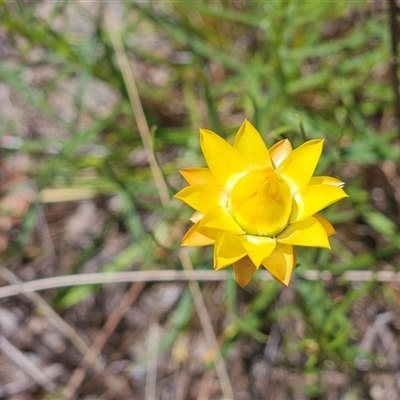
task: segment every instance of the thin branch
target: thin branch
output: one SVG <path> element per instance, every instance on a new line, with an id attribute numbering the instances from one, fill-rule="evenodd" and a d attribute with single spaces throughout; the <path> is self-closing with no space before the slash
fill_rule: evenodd
<path id="1" fill-rule="evenodd" d="M 194 280 L 189 280 L 189 287 L 192 293 L 195 307 L 209 347 L 215 352 L 216 370 L 224 397 L 225 400 L 234 399 L 233 391 L 230 380 L 224 360 L 221 355 L 219 345 L 216 337 L 214 331 L 209 314 L 205 305 L 198 282 Z M 182 265 L 186 273 L 187 272 L 194 272 L 192 264 L 188 252 L 181 249 L 178 254 Z"/>
<path id="2" fill-rule="evenodd" d="M 163 282 L 196 280 L 201 281 L 225 281 L 227 278 L 227 273 L 224 271 L 216 272 L 209 270 L 184 271 L 180 270 L 161 270 L 157 271 L 136 271 L 112 272 L 94 273 L 71 275 L 59 276 L 24 282 L 24 287 L 23 289 L 17 284 L 8 285 L 0 288 L 0 299 L 30 292 L 64 287 L 97 284 L 106 284 L 136 282 Z"/>
<path id="3" fill-rule="evenodd" d="M 85 356 L 88 352 L 89 361 L 94 367 L 97 372 L 101 372 L 103 368 L 101 364 L 93 354 L 89 347 L 81 337 L 77 334 L 73 328 L 69 325 L 49 306 L 45 300 L 36 293 L 29 289 L 24 282 L 22 282 L 15 274 L 0 264 L 0 273 L 3 278 L 12 284 L 12 285 L 19 293 L 24 295 L 35 304 L 38 309 L 46 316 L 51 324 L 71 341 L 78 350 Z"/>
<path id="4" fill-rule="evenodd" d="M 143 289 L 145 285 L 144 282 L 134 282 L 131 286 L 129 290 L 125 295 L 118 307 L 114 310 L 107 320 L 102 329 L 96 336 L 90 348 L 93 354 L 97 357 L 100 355 L 102 349 L 111 335 L 114 331 L 127 311 L 136 300 Z M 66 400 L 73 398 L 77 390 L 86 376 L 87 370 L 84 365 L 88 362 L 88 356 L 86 355 L 83 359 L 66 385 L 62 393 L 62 398 Z"/>
<path id="5" fill-rule="evenodd" d="M 53 381 L 44 373 L 30 360 L 19 350 L 12 345 L 3 335 L 0 335 L 0 349 L 8 358 L 28 375 L 32 379 L 39 385 L 43 387 L 46 391 L 50 392 L 54 392 L 57 388 Z"/>
<path id="6" fill-rule="evenodd" d="M 31 292 L 64 287 L 97 284 L 107 284 L 137 282 L 165 282 L 188 281 L 226 281 L 229 275 L 228 271 L 196 270 L 160 270 L 156 271 L 128 271 L 111 273 L 110 272 L 70 275 L 53 277 L 24 282 L 23 289 L 18 283 L 0 287 L 0 299 L 14 296 Z M 370 271 L 350 270 L 340 275 L 335 275 L 328 271 L 308 270 L 296 274 L 297 278 L 314 281 L 318 280 L 325 281 L 329 281 L 335 278 L 350 282 L 364 282 L 368 281 L 387 282 L 400 282 L 400 274 L 393 271 L 380 271 L 376 272 Z M 258 271 L 258 278 L 264 281 L 275 280 L 268 271 Z"/>
<path id="7" fill-rule="evenodd" d="M 147 354 L 148 358 L 146 374 L 145 400 L 151 400 L 156 399 L 157 375 L 157 365 L 158 355 L 159 335 L 160 335 L 159 328 L 159 323 L 154 317 L 150 323 L 148 336 L 147 343 Z"/>

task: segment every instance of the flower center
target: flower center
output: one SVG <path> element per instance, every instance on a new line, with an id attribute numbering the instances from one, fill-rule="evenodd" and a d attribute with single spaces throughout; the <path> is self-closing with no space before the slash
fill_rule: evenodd
<path id="1" fill-rule="evenodd" d="M 252 171 L 237 181 L 232 190 L 228 203 L 228 209 L 233 217 L 237 222 L 247 233 L 252 235 L 273 237 L 280 233 L 288 224 L 292 210 L 292 198 L 290 190 L 284 179 L 270 168 Z"/>

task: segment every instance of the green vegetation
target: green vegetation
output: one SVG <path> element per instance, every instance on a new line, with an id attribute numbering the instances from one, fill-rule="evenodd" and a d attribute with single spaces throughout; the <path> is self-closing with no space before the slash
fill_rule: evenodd
<path id="1" fill-rule="evenodd" d="M 258 128 L 269 146 L 286 136 L 297 146 L 303 141 L 302 130 L 310 138 L 325 138 L 325 149 L 317 173 L 341 178 L 350 197 L 322 213 L 336 226 L 337 234 L 331 238 L 332 250 L 304 249 L 298 252 L 298 268 L 289 289 L 256 276 L 244 291 L 231 279 L 221 283 L 199 282 L 223 356 L 234 363 L 243 360 L 241 374 L 246 376 L 247 398 L 296 398 L 296 389 L 309 399 L 372 399 L 371 388 L 378 384 L 381 370 L 393 375 L 398 367 L 385 363 L 389 350 L 364 344 L 365 332 L 375 325 L 380 314 L 389 311 L 399 316 L 399 282 L 350 282 L 342 276 L 349 270 L 398 271 L 400 247 L 400 160 L 399 129 L 394 118 L 394 92 L 390 67 L 390 29 L 387 10 L 382 2 L 358 1 L 161 1 L 113 3 L 68 1 L 48 2 L 0 2 L 0 102 L 0 200 L 17 190 L 30 190 L 35 194 L 26 200 L 26 210 L 12 220 L 12 227 L 0 226 L 0 232 L 10 239 L 0 255 L 1 263 L 24 280 L 79 273 L 142 270 L 183 269 L 177 251 L 191 211 L 175 200 L 163 205 L 143 147 L 137 115 L 129 97 L 129 87 L 117 52 L 128 57 L 153 141 L 153 149 L 172 196 L 184 185 L 177 169 L 204 164 L 198 142 L 198 127 L 211 129 L 229 139 L 246 117 Z M 184 336 L 192 337 L 201 330 L 187 285 L 183 283 L 181 297 L 157 319 L 164 329 L 158 351 L 160 380 L 169 376 L 162 364 Z M 87 328 L 98 331 L 107 318 L 100 315 L 80 328 L 73 310 L 108 301 L 101 285 L 62 288 L 42 294 L 49 304 L 80 332 Z M 203 248 L 189 250 L 194 269 L 212 269 L 212 250 Z M 287 380 L 269 371 L 265 387 L 260 387 L 252 369 L 258 359 L 265 367 L 287 372 Z M 124 370 L 134 374 L 150 362 L 152 356 L 128 354 L 119 357 L 129 361 Z M 138 335 L 140 327 L 130 328 L 128 323 L 114 332 L 125 339 L 129 333 L 146 344 L 146 334 Z M 330 279 L 309 280 L 307 270 L 331 271 Z M 152 297 L 153 289 L 164 283 L 145 286 L 140 296 Z M 71 229 L 73 215 L 87 222 L 84 227 Z M 389 321 L 384 327 L 397 337 L 400 326 Z M 233 388 L 241 382 L 227 364 Z M 122 295 L 127 286 L 114 284 L 111 289 Z M 123 45 L 122 54 L 112 37 L 120 35 Z M 79 399 L 90 392 L 90 385 L 82 387 Z M 18 179 L 13 180 L 5 173 L 13 168 Z M 50 228 L 48 236 L 40 234 L 42 224 Z M 332 372 L 341 376 L 337 381 L 326 377 Z M 206 370 L 214 368 L 213 362 L 205 360 Z M 161 399 L 162 383 L 157 384 L 157 395 Z M 222 398 L 219 389 L 209 398 Z M 274 336 L 277 348 L 267 342 Z M 265 397 L 263 390 L 268 390 L 272 397 Z M 55 381 L 60 389 L 66 383 Z M 187 400 L 197 396 L 188 392 Z M 393 349 L 400 345 L 396 337 Z"/>

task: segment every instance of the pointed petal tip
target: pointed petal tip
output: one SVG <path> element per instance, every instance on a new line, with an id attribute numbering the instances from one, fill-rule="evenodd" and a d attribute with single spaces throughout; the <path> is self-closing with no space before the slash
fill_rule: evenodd
<path id="1" fill-rule="evenodd" d="M 214 239 L 210 237 L 204 235 L 197 230 L 199 225 L 199 222 L 197 222 L 188 230 L 182 239 L 181 244 L 181 246 L 196 246 L 194 247 L 201 246 L 206 246 L 214 244 Z"/>
<path id="2" fill-rule="evenodd" d="M 268 257 L 264 260 L 262 265 L 266 269 L 279 281 L 287 286 L 289 284 L 296 258 L 294 249 L 292 245 L 286 245 L 278 243 L 275 251 Z"/>
<path id="3" fill-rule="evenodd" d="M 211 131 L 206 129 L 201 128 L 199 129 L 200 137 L 200 143 L 203 143 L 205 139 L 206 136 L 212 136 L 212 134 L 216 135 L 215 133 Z"/>
<path id="4" fill-rule="evenodd" d="M 211 131 L 202 129 L 200 139 L 200 146 L 208 167 L 216 181 L 224 188 L 229 188 L 233 183 L 233 177 L 244 174 L 249 169 L 246 161 L 237 149 L 222 137 Z"/>
<path id="5" fill-rule="evenodd" d="M 329 232 L 331 227 L 330 223 L 321 217 L 314 217 L 312 216 L 299 222 L 292 223 L 277 237 L 277 241 L 283 244 L 299 246 L 312 247 L 330 248 L 328 237 Z"/>
<path id="6" fill-rule="evenodd" d="M 323 145 L 323 139 L 314 139 L 305 142 L 288 154 L 286 158 L 277 166 L 276 170 L 288 183 L 291 189 L 292 193 L 294 193 L 300 189 L 306 187 L 310 181 L 316 168 L 322 153 Z"/>
<path id="7" fill-rule="evenodd" d="M 248 168 L 251 170 L 268 166 L 272 166 L 268 149 L 260 133 L 249 120 L 245 119 L 237 132 L 233 146 L 236 149 L 246 162 Z"/>
<path id="8" fill-rule="evenodd" d="M 249 284 L 247 283 L 245 283 L 238 280 L 236 280 L 238 284 L 242 289 L 246 286 Z"/>
<path id="9" fill-rule="evenodd" d="M 233 263 L 234 275 L 236 280 L 239 285 L 243 288 L 248 285 L 252 278 L 256 269 L 256 268 L 253 263 L 248 256 L 245 256 L 245 257 Z"/>
<path id="10" fill-rule="evenodd" d="M 216 133 L 208 129 L 200 128 L 199 127 L 199 131 L 201 135 L 212 135 L 219 136 Z"/>
<path id="11" fill-rule="evenodd" d="M 270 156 L 274 164 L 275 170 L 282 162 L 292 151 L 293 150 L 290 142 L 287 138 L 279 141 L 274 144 L 269 150 Z"/>
<path id="12" fill-rule="evenodd" d="M 287 288 L 290 284 L 291 278 L 292 277 L 292 273 L 294 268 L 293 268 L 289 271 L 291 272 L 287 271 L 285 278 L 281 281 L 283 285 L 284 284 Z"/>
<path id="13" fill-rule="evenodd" d="M 349 196 L 344 191 L 341 187 L 331 185 L 317 184 L 305 187 L 304 187 L 294 194 L 293 212 L 290 221 L 291 223 L 303 220 L 315 214 L 329 206 Z"/>
<path id="14" fill-rule="evenodd" d="M 181 191 L 180 191 L 172 196 L 174 197 L 172 198 L 175 198 L 179 200 L 181 200 L 181 198 L 179 194 Z"/>

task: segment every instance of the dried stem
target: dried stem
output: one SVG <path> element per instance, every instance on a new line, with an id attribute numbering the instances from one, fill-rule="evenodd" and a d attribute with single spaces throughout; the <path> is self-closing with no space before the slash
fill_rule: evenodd
<path id="1" fill-rule="evenodd" d="M 147 344 L 147 355 L 148 359 L 147 364 L 146 376 L 145 399 L 150 400 L 156 399 L 157 373 L 158 347 L 160 333 L 158 320 L 153 318 L 150 323 Z"/>
<path id="2" fill-rule="evenodd" d="M 18 288 L 20 294 L 22 294 L 32 301 L 36 306 L 48 319 L 51 324 L 71 341 L 80 352 L 86 356 L 89 363 L 94 366 L 96 372 L 100 372 L 104 369 L 101 364 L 81 337 L 76 333 L 74 329 L 63 320 L 47 303 L 42 297 L 28 288 L 26 284 L 5 267 L 0 264 L 0 273 L 3 278 L 9 282 L 12 283 L 15 288 Z"/>
<path id="3" fill-rule="evenodd" d="M 134 282 L 131 286 L 129 290 L 118 307 L 113 312 L 107 320 L 102 329 L 96 336 L 90 349 L 95 356 L 98 357 L 102 349 L 110 336 L 114 331 L 127 311 L 136 300 L 143 289 L 145 285 L 144 282 Z M 62 397 L 65 400 L 73 398 L 77 390 L 82 383 L 87 373 L 87 369 L 85 365 L 87 361 L 87 356 L 85 356 L 63 390 Z"/>
<path id="4" fill-rule="evenodd" d="M 16 348 L 2 335 L 0 335 L 0 349 L 8 358 L 28 375 L 32 379 L 46 390 L 50 392 L 54 392 L 57 388 L 53 381 L 43 372 L 28 358 L 20 351 Z"/>
<path id="5" fill-rule="evenodd" d="M 171 270 L 162 270 L 158 271 L 129 271 L 110 273 L 109 272 L 71 275 L 53 277 L 24 282 L 24 288 L 17 284 L 0 287 L 0 299 L 30 292 L 63 287 L 96 284 L 105 284 L 135 282 L 165 282 L 188 281 L 224 281 L 228 279 L 228 274 L 226 271 L 196 270 L 185 270 L 181 271 Z M 377 281 L 378 282 L 400 282 L 400 274 L 390 270 L 376 271 L 378 272 L 371 271 L 349 270 L 340 275 L 340 279 L 344 281 L 355 282 Z M 329 271 L 308 270 L 302 272 L 300 276 L 302 279 L 314 281 L 318 280 L 325 281 L 329 281 L 336 276 Z M 268 271 L 258 271 L 258 277 L 262 280 L 274 280 Z"/>
<path id="6" fill-rule="evenodd" d="M 119 32 L 117 25 L 110 12 L 107 17 L 106 21 L 117 59 L 128 93 L 137 124 L 153 175 L 161 202 L 165 206 L 170 205 L 170 199 L 165 179 L 156 161 L 152 145 L 150 130 L 144 115 L 143 109 L 134 78 Z M 224 398 L 227 399 L 234 399 L 233 390 L 230 382 L 228 373 L 219 348 L 207 309 L 204 302 L 198 282 L 192 280 L 189 285 L 194 301 L 195 307 L 201 323 L 203 331 L 210 347 L 214 350 L 216 357 L 216 370 L 220 383 Z M 193 270 L 190 258 L 186 252 L 179 251 L 179 255 L 182 265 L 185 270 Z"/>

